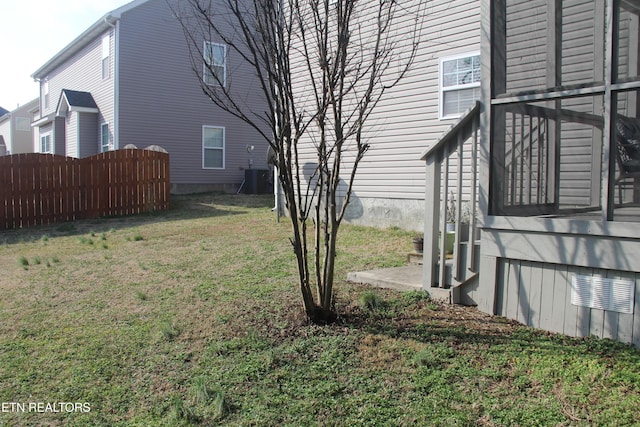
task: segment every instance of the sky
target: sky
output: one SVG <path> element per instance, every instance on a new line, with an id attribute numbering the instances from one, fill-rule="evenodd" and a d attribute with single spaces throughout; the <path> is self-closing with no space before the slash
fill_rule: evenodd
<path id="1" fill-rule="evenodd" d="M 38 84 L 30 77 L 33 73 L 105 14 L 129 2 L 131 0 L 4 0 L 2 4 L 2 13 L 0 13 L 0 106 L 10 111 L 38 97 Z"/>

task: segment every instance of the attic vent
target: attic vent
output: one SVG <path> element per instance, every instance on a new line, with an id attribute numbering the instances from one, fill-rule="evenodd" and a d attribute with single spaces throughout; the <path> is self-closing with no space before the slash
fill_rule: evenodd
<path id="1" fill-rule="evenodd" d="M 571 302 L 573 305 L 623 313 L 632 314 L 634 305 L 635 282 L 628 279 L 616 279 L 604 278 L 596 276 L 574 275 L 572 279 L 572 285 Z"/>

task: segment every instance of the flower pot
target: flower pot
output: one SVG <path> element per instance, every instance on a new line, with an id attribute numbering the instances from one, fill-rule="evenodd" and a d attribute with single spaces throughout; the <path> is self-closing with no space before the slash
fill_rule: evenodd
<path id="1" fill-rule="evenodd" d="M 447 231 L 445 234 L 445 253 L 448 254 L 452 254 L 453 252 L 455 240 L 455 231 Z M 455 228 L 455 224 L 452 224 L 454 227 Z"/>

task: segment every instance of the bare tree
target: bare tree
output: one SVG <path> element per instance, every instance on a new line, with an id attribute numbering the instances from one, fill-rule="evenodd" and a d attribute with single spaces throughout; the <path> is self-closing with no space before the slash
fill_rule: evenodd
<path id="1" fill-rule="evenodd" d="M 330 322 L 337 318 L 334 300 L 334 274 L 338 232 L 349 204 L 358 166 L 369 148 L 367 132 L 372 113 L 387 91 L 397 85 L 409 70 L 416 56 L 420 31 L 421 1 L 410 1 L 411 7 L 404 7 L 396 0 L 184 0 L 171 5 L 182 26 L 189 46 L 193 69 L 205 94 L 217 105 L 255 128 L 269 144 L 275 156 L 278 176 L 291 222 L 293 235 L 291 241 L 297 260 L 299 279 L 306 315 L 314 322 Z M 238 59 L 236 66 L 251 67 L 266 102 L 264 110 L 244 102 L 243 93 L 233 86 L 233 69 L 224 74 L 219 65 L 227 60 L 220 55 L 232 55 Z M 204 41 L 216 41 L 227 47 L 209 44 Z M 309 261 L 309 251 L 313 252 L 313 261 Z"/>

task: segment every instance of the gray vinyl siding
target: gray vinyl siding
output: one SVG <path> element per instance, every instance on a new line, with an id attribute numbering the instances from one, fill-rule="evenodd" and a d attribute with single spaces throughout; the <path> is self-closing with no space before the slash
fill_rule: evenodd
<path id="1" fill-rule="evenodd" d="M 6 148 L 11 154 L 30 153 L 34 152 L 33 141 L 34 132 L 30 126 L 27 130 L 18 126 L 18 122 L 25 120 L 30 125 L 32 119 L 30 111 L 37 106 L 38 99 L 35 99 L 17 108 L 4 117 L 0 123 L 0 134 L 4 137 Z"/>
<path id="2" fill-rule="evenodd" d="M 62 117 L 57 117 L 54 121 L 53 127 L 53 131 L 52 144 L 54 144 L 55 148 L 54 154 L 63 155 L 68 155 L 66 148 L 66 138 L 65 119 Z"/>
<path id="3" fill-rule="evenodd" d="M 114 54 L 114 29 L 109 29 L 108 31 L 95 38 L 78 52 L 62 64 L 50 71 L 46 78 L 49 83 L 49 94 L 50 100 L 48 108 L 44 108 L 44 102 L 41 103 L 41 113 L 43 117 L 56 111 L 62 90 L 67 89 L 91 93 L 99 109 L 98 120 L 114 122 Z M 102 78 L 102 37 L 110 33 L 110 76 L 107 80 Z M 91 135 L 87 134 L 82 136 L 80 143 L 94 146 L 99 143 L 97 134 Z M 74 155 L 76 151 L 74 147 L 68 151 Z M 45 78 L 41 80 L 41 88 L 43 87 Z"/>
<path id="4" fill-rule="evenodd" d="M 193 72 L 184 35 L 178 23 L 174 20 L 165 0 L 152 0 L 123 14 L 119 26 L 119 146 L 133 144 L 139 147 L 157 144 L 170 153 L 171 184 L 227 184 L 240 185 L 251 160 L 255 169 L 266 169 L 267 142 L 242 121 L 219 109 L 204 95 Z M 236 92 L 246 94 L 247 105 L 259 111 L 266 111 L 260 92 L 250 67 L 243 65 L 237 54 L 228 49 L 227 68 L 228 81 Z M 220 170 L 203 169 L 202 126 L 220 126 L 225 128 L 225 168 Z M 256 148 L 251 152 L 246 148 L 252 144 Z"/>
<path id="5" fill-rule="evenodd" d="M 508 18 L 506 31 L 508 42 L 506 52 L 507 75 L 506 84 L 507 92 L 509 93 L 527 90 L 543 89 L 547 87 L 547 76 L 546 72 L 548 47 L 546 42 L 547 22 L 547 0 L 512 0 L 507 2 L 506 11 Z"/>
<path id="6" fill-rule="evenodd" d="M 98 134 L 94 144 L 81 144 L 79 152 L 79 157 L 82 158 L 91 156 L 97 154 L 99 151 L 100 142 L 98 121 L 95 113 L 76 113 L 73 115 L 77 116 L 78 123 L 77 124 L 77 131 L 80 140 L 94 140 Z"/>
<path id="7" fill-rule="evenodd" d="M 77 128 L 78 126 L 78 118 L 76 113 L 69 112 L 65 120 L 66 144 L 66 155 L 70 157 L 82 157 L 79 154 L 78 139 L 79 133 Z"/>
<path id="8" fill-rule="evenodd" d="M 570 220 L 511 218 L 512 231 L 500 226 L 485 228 L 482 233 L 479 290 L 474 295 L 480 309 L 513 319 L 529 326 L 572 336 L 583 337 L 593 335 L 603 338 L 609 338 L 640 346 L 640 274 L 636 271 L 640 261 L 640 233 L 626 224 L 602 224 L 574 219 Z M 585 307 L 571 303 L 571 286 L 574 275 L 603 278 L 631 280 L 635 286 L 631 296 L 631 313 L 619 311 Z M 609 299 L 605 296 L 599 299 L 594 292 L 594 300 L 605 302 Z M 625 239 L 614 237 L 625 234 Z"/>
<path id="9" fill-rule="evenodd" d="M 498 268 L 498 279 L 496 313 L 530 326 L 571 336 L 582 337 L 593 336 L 612 339 L 640 346 L 640 273 L 599 269 L 507 259 L 501 259 Z M 578 306 L 571 303 L 571 285 L 573 275 L 601 277 L 615 279 L 628 279 L 635 283 L 634 309 L 633 314 Z"/>
<path id="10" fill-rule="evenodd" d="M 2 136 L 5 144 L 5 149 L 11 154 L 13 154 L 11 144 L 11 140 L 12 136 L 11 131 L 12 123 L 10 119 L 5 118 L 0 124 L 0 136 Z"/>
<path id="11" fill-rule="evenodd" d="M 439 67 L 441 58 L 463 54 L 480 52 L 480 2 L 476 0 L 436 0 L 425 3 L 426 18 L 421 32 L 419 49 L 413 67 L 402 82 L 387 94 L 372 115 L 368 125 L 370 149 L 359 166 L 354 187 L 354 199 L 361 198 L 424 200 L 425 171 L 424 162 L 420 160 L 421 154 L 436 142 L 456 119 L 439 120 Z M 399 25 L 401 31 L 409 32 L 412 22 L 408 21 Z M 313 153 L 307 150 L 304 154 L 309 161 L 313 161 Z M 306 83 L 302 80 L 297 89 L 301 91 Z M 381 212 L 368 212 L 367 215 L 385 215 Z"/>

